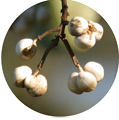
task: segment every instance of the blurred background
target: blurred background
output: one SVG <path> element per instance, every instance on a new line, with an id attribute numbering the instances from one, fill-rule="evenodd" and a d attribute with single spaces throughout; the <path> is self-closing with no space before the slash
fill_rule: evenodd
<path id="1" fill-rule="evenodd" d="M 36 98 L 32 97 L 27 93 L 26 89 L 18 88 L 13 85 L 12 76 L 13 70 L 17 67 L 22 65 L 26 65 L 32 68 L 33 72 L 36 70 L 37 66 L 40 61 L 45 50 L 48 46 L 56 33 L 51 34 L 44 38 L 36 44 L 38 45 L 36 54 L 31 60 L 27 61 L 22 60 L 16 55 L 15 51 L 15 47 L 18 41 L 24 38 L 30 38 L 35 39 L 39 35 L 43 34 L 44 32 L 48 30 L 59 26 L 60 22 L 61 12 L 60 14 L 61 6 L 61 0 L 50 0 L 31 6 L 30 8 L 26 8 L 25 12 L 21 13 L 11 25 L 8 31 L 3 44 L 2 55 L 2 66 L 5 78 L 7 83 L 11 90 L 18 99 L 24 104 L 30 108 L 34 110 L 43 114 L 54 116 L 67 116 L 71 115 L 78 114 L 87 110 L 97 104 L 108 92 L 113 84 L 117 72 L 118 64 L 118 50 L 116 40 L 111 29 L 103 18 L 97 13 L 89 7 L 74 1 L 70 0 L 67 1 L 68 5 L 68 11 L 70 15 L 68 18 L 68 20 L 76 16 L 81 16 L 88 20 L 93 20 L 91 21 L 97 22 L 103 26 L 104 30 L 104 34 L 101 40 L 92 48 L 90 50 L 84 51 L 79 50 L 74 44 L 74 37 L 69 34 L 66 26 L 66 32 L 67 38 L 82 67 L 89 61 L 94 61 L 99 63 L 103 66 L 105 71 L 105 75 L 104 79 L 100 82 L 94 91 L 88 93 L 84 93 L 80 95 L 75 94 L 69 91 L 67 84 L 68 79 L 69 75 L 73 72 L 78 72 L 78 69 L 74 65 L 66 49 L 61 40 L 58 45 L 58 46 L 53 49 L 49 54 L 46 60 L 40 73 L 46 77 L 48 81 L 48 89 L 45 95 Z"/>

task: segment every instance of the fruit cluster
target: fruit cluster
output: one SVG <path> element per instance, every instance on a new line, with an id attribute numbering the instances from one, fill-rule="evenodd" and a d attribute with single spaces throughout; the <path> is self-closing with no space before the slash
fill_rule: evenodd
<path id="1" fill-rule="evenodd" d="M 39 74 L 36 76 L 32 75 L 32 71 L 31 68 L 30 68 L 27 66 L 21 66 L 16 68 L 15 68 L 13 72 L 13 78 L 15 86 L 20 87 L 18 88 L 22 88 L 26 87 L 27 90 L 30 95 L 34 97 L 40 96 L 44 94 L 45 94 L 45 93 L 47 90 L 47 81 L 45 77 L 43 75 Z"/>
<path id="2" fill-rule="evenodd" d="M 86 21 L 84 18 L 80 17 L 75 17 L 73 18 L 69 21 L 67 21 L 67 16 L 69 15 L 67 11 L 68 6 L 66 0 L 62 0 L 62 8 L 61 12 L 62 14 L 61 19 L 61 23 L 58 28 L 55 28 L 47 31 L 34 40 L 27 38 L 20 40 L 16 45 L 16 53 L 19 57 L 20 58 L 24 60 L 28 60 L 32 58 L 35 54 L 37 49 L 37 41 L 42 39 L 44 37 L 53 32 L 57 32 L 59 33 L 55 35 L 55 39 L 52 40 L 51 43 L 45 51 L 41 60 L 37 67 L 36 71 L 33 74 L 31 69 L 27 66 L 20 66 L 14 69 L 13 74 L 14 85 L 20 88 L 26 88 L 27 92 L 32 96 L 35 97 L 40 96 L 46 93 L 48 87 L 46 78 L 43 75 L 39 74 L 40 71 L 47 56 L 51 49 L 58 45 L 59 40 L 62 40 L 69 53 L 74 64 L 79 70 L 81 72 L 73 72 L 69 77 L 68 82 L 68 86 L 69 90 L 77 94 L 81 94 L 84 92 L 88 92 L 93 91 L 96 87 L 98 82 L 102 80 L 104 76 L 104 71 L 103 67 L 99 63 L 95 62 L 92 61 L 87 63 L 84 67 L 84 68 L 81 67 L 78 60 L 72 50 L 70 46 L 66 37 L 66 34 L 64 33 L 65 27 L 67 24 L 68 26 L 69 33 L 75 37 L 74 41 L 76 45 L 77 46 L 82 49 L 87 49 L 91 48 L 95 45 L 96 41 L 99 41 L 102 37 L 103 33 L 103 29 L 102 26 L 97 23 L 95 23 L 91 21 Z"/>
<path id="3" fill-rule="evenodd" d="M 88 21 L 81 17 L 75 17 L 71 19 L 68 24 L 68 29 L 69 33 L 73 36 L 75 36 L 74 41 L 75 44 L 78 48 L 83 49 L 89 49 L 93 47 L 95 45 L 96 41 L 98 41 L 102 38 L 103 32 L 103 28 L 100 24 L 90 21 Z M 97 84 L 97 82 L 101 81 L 104 77 L 104 68 L 99 63 L 92 61 L 90 62 L 88 62 L 84 67 L 79 69 L 80 72 L 73 72 L 69 77 L 68 82 L 68 86 L 69 90 L 73 92 L 74 93 L 78 94 L 82 94 L 84 92 L 88 92 L 92 91 L 96 88 Z"/>
<path id="4" fill-rule="evenodd" d="M 96 88 L 97 84 L 97 82 L 101 81 L 103 79 L 104 75 L 104 70 L 102 66 L 102 65 L 99 64 L 99 63 L 93 61 L 89 62 L 84 66 L 84 69 L 80 70 L 79 74 L 78 72 L 73 72 L 69 77 L 68 82 L 68 86 L 69 90 L 77 94 L 82 94 L 84 92 L 88 92 L 92 91 Z"/>
<path id="5" fill-rule="evenodd" d="M 102 38 L 103 32 L 103 28 L 100 24 L 90 21 L 88 21 L 81 17 L 75 17 L 71 19 L 68 25 L 68 29 L 69 33 L 73 36 L 75 36 L 74 41 L 75 44 L 78 48 L 83 49 L 88 49 L 92 48 L 95 44 L 97 40 L 98 41 Z"/>
<path id="6" fill-rule="evenodd" d="M 13 72 L 13 79 L 15 86 L 20 87 L 18 88 L 23 88 L 25 87 L 30 95 L 34 97 L 40 96 L 44 94 L 47 90 L 47 82 L 46 78 L 42 75 L 40 74 L 36 75 L 32 75 L 32 69 L 27 66 L 20 66 L 16 68 L 15 68 Z M 20 40 L 16 45 L 15 51 L 16 49 L 16 54 L 18 55 L 20 59 L 24 60 L 28 60 L 32 58 L 35 55 L 37 48 L 36 40 L 33 40 L 29 38 L 25 38 L 25 39 Z"/>

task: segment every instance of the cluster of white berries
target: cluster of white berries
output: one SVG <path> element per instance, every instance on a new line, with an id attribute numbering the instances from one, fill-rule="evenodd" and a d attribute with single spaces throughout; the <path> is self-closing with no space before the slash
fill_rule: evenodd
<path id="1" fill-rule="evenodd" d="M 102 65 L 99 64 L 99 63 L 92 61 L 90 62 L 89 62 L 85 65 L 83 70 L 78 73 L 79 72 L 73 72 L 69 77 L 68 82 L 68 86 L 69 90 L 73 92 L 74 93 L 78 94 L 82 94 L 84 92 L 88 92 L 92 91 L 96 88 L 97 84 L 97 82 L 101 81 L 103 79 L 104 75 L 104 70 L 102 66 Z"/>
<path id="2" fill-rule="evenodd" d="M 25 87 L 30 95 L 34 97 L 40 96 L 46 93 L 47 89 L 47 81 L 45 77 L 43 75 L 39 74 L 34 76 L 33 74 L 32 76 L 32 69 L 27 66 L 20 66 L 16 68 L 15 68 L 13 72 L 13 79 L 15 86 L 20 87 L 18 88 L 23 88 Z M 35 55 L 37 47 L 36 42 L 35 43 L 32 39 L 26 38 L 27 39 L 23 39 L 19 41 L 16 45 L 16 54 L 23 60 L 28 60 L 30 59 Z"/>
<path id="3" fill-rule="evenodd" d="M 95 45 L 96 41 L 98 41 L 102 38 L 103 32 L 103 28 L 100 24 L 90 21 L 88 21 L 81 17 L 75 17 L 71 19 L 68 24 L 68 29 L 69 33 L 73 36 L 75 36 L 74 41 L 75 44 L 78 48 L 83 49 L 89 49 L 93 47 Z"/>
<path id="4" fill-rule="evenodd" d="M 92 91 L 96 88 L 97 84 L 97 82 L 101 81 L 104 77 L 104 71 L 103 67 L 99 63 L 91 61 L 92 62 L 88 62 L 84 67 L 84 68 L 79 67 L 80 65 L 78 64 L 79 66 L 76 66 L 79 68 L 80 72 L 73 72 L 69 77 L 68 82 L 68 86 L 69 90 L 77 94 L 81 94 L 84 92 L 88 92 Z M 84 18 L 80 17 L 74 17 L 68 24 L 68 29 L 71 35 L 76 36 L 74 40 L 75 43 L 79 48 L 84 49 L 88 49 L 94 46 L 97 40 L 98 42 L 102 37 L 103 33 L 103 29 L 102 26 L 97 23 L 90 21 L 87 22 Z M 27 66 L 22 66 L 15 68 L 13 72 L 13 78 L 15 86 L 22 88 L 24 88 L 25 87 L 27 91 L 31 96 L 35 97 L 40 96 L 46 93 L 48 87 L 46 78 L 42 75 L 37 73 L 37 72 L 34 74 L 32 74 L 32 69 Z M 27 38 L 19 41 L 16 45 L 16 53 L 20 58 L 24 60 L 28 60 L 32 58 L 35 54 L 37 49 L 37 45 L 36 43 L 38 39 L 38 38 L 33 40 L 28 38 Z"/>
<path id="5" fill-rule="evenodd" d="M 75 44 L 78 48 L 83 49 L 89 49 L 93 47 L 95 45 L 96 41 L 98 41 L 102 38 L 103 32 L 103 28 L 100 24 L 90 21 L 88 21 L 81 17 L 75 17 L 71 19 L 68 24 L 68 29 L 69 33 L 73 36 L 75 36 L 74 41 Z M 69 90 L 73 92 L 74 93 L 78 94 L 82 94 L 84 92 L 88 92 L 92 91 L 96 88 L 97 84 L 97 82 L 101 81 L 104 77 L 104 68 L 99 63 L 91 61 L 92 62 L 88 62 L 84 67 L 84 68 L 78 70 L 80 70 L 79 74 L 78 72 L 73 72 L 69 77 L 68 82 L 68 86 Z"/>
<path id="6" fill-rule="evenodd" d="M 18 88 L 23 88 L 25 87 L 30 95 L 34 97 L 40 96 L 46 93 L 48 85 L 47 86 L 47 81 L 45 77 L 43 75 L 39 74 L 36 76 L 32 75 L 32 71 L 31 68 L 30 68 L 27 66 L 20 66 L 16 68 L 15 68 L 13 72 L 13 79 L 15 86 L 20 87 Z"/>

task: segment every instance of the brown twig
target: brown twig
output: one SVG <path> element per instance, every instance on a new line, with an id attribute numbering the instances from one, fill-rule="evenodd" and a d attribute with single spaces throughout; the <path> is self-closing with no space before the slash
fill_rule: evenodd
<path id="1" fill-rule="evenodd" d="M 34 45 L 37 41 L 42 39 L 46 36 L 54 32 L 59 32 L 61 29 L 61 25 L 60 27 L 51 29 L 47 31 L 41 35 L 38 36 L 38 38 L 34 39 L 34 43 L 33 43 Z"/>
<path id="2" fill-rule="evenodd" d="M 64 32 L 65 30 L 67 18 L 69 15 L 68 11 L 66 10 L 68 9 L 67 2 L 66 0 L 61 0 L 62 2 L 62 10 L 61 11 L 62 15 L 61 20 L 62 18 L 61 22 L 62 26 L 61 38 L 70 55 L 75 66 L 81 71 L 83 71 L 83 70 L 80 64 L 79 63 L 79 62 L 76 56 L 71 48 L 67 39 L 66 40 L 66 36 Z"/>
<path id="3" fill-rule="evenodd" d="M 79 62 L 76 56 L 72 50 L 70 46 L 68 41 L 66 40 L 68 39 L 62 39 L 63 42 L 69 53 L 75 66 L 80 70 L 78 71 L 83 71 L 83 70 L 80 64 L 79 63 Z"/>
<path id="4" fill-rule="evenodd" d="M 59 37 L 56 37 L 56 39 L 53 39 L 51 44 L 49 46 L 44 53 L 42 58 L 40 62 L 37 66 L 37 70 L 35 71 L 33 75 L 36 76 L 42 68 L 43 65 L 45 61 L 47 56 L 51 49 L 52 49 L 56 46 L 57 46 L 59 41 Z"/>
<path id="5" fill-rule="evenodd" d="M 67 18 L 68 15 L 69 17 L 69 14 L 67 10 L 68 8 L 67 4 L 67 0 L 61 0 L 62 6 L 61 12 L 62 14 L 61 18 L 61 22 L 58 28 L 50 29 L 52 30 L 47 31 L 41 35 L 39 36 L 38 37 L 38 38 L 33 41 L 36 42 L 39 40 L 40 40 L 49 34 L 53 32 L 59 32 L 56 36 L 56 38 L 52 40 L 52 42 L 49 46 L 44 53 L 44 54 L 40 62 L 37 67 L 37 69 L 34 73 L 33 75 L 36 76 L 42 68 L 43 65 L 48 54 L 51 50 L 52 49 L 56 46 L 58 45 L 59 39 L 60 39 L 62 40 L 70 55 L 75 66 L 81 71 L 83 71 L 82 67 L 81 67 L 77 58 L 73 52 L 73 51 L 70 46 L 66 38 L 65 32 L 65 28 L 68 23 Z"/>

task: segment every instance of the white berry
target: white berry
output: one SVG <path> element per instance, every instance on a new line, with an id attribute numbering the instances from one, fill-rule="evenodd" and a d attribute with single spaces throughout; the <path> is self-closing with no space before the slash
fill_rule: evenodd
<path id="1" fill-rule="evenodd" d="M 78 36 L 84 33 L 86 33 L 86 32 L 88 28 L 88 23 L 84 18 L 80 17 L 75 17 L 71 19 L 68 24 L 68 29 L 69 33 L 73 36 Z"/>
<path id="2" fill-rule="evenodd" d="M 31 75 L 26 78 L 24 83 L 26 88 L 27 88 L 28 93 L 32 96 L 35 97 L 40 96 L 46 93 L 47 89 L 48 84 L 47 86 L 47 81 L 45 77 L 42 75 L 40 74 L 36 76 Z"/>
<path id="3" fill-rule="evenodd" d="M 19 41 L 16 45 L 16 52 L 19 57 L 24 60 L 28 60 L 32 58 L 35 54 L 36 53 L 37 45 L 35 44 L 33 44 L 33 40 L 28 38 L 24 39 L 23 39 Z"/>
<path id="4" fill-rule="evenodd" d="M 30 68 L 27 66 L 22 66 L 15 68 L 13 72 L 13 80 L 14 84 L 18 87 L 24 87 L 24 79 L 28 76 L 32 74 L 32 72 L 31 68 Z"/>
<path id="5" fill-rule="evenodd" d="M 89 49 L 93 47 L 95 45 L 96 41 L 94 34 L 90 35 L 91 34 L 83 34 L 83 35 L 75 37 L 74 40 L 75 45 L 79 48 L 82 49 Z"/>
<path id="6" fill-rule="evenodd" d="M 78 72 L 74 72 L 69 76 L 68 81 L 68 87 L 70 91 L 75 93 L 78 94 L 82 94 L 84 92 L 82 91 L 78 88 L 76 80 L 77 80 L 77 77 L 79 73 Z"/>
<path id="7" fill-rule="evenodd" d="M 96 40 L 98 41 L 102 38 L 103 34 L 104 31 L 102 26 L 100 24 L 90 21 L 89 22 L 89 29 L 90 27 L 95 29 L 94 33 L 95 33 Z"/>
<path id="8" fill-rule="evenodd" d="M 81 71 L 80 73 L 79 71 L 79 74 L 77 78 L 77 84 L 79 88 L 80 89 L 85 92 L 89 92 L 94 90 L 95 89 L 97 85 L 97 81 L 94 75 L 88 72 Z"/>
<path id="9" fill-rule="evenodd" d="M 96 62 L 90 61 L 92 62 L 88 62 L 84 67 L 84 70 L 93 74 L 96 78 L 98 82 L 102 80 L 104 76 L 104 69 L 102 65 Z"/>

